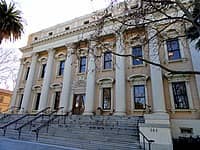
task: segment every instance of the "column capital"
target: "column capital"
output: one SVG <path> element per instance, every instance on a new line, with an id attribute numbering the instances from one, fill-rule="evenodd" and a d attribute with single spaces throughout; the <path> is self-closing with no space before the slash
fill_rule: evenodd
<path id="1" fill-rule="evenodd" d="M 50 53 L 54 53 L 55 51 L 55 49 L 54 48 L 50 48 L 47 50 L 48 54 Z"/>
<path id="2" fill-rule="evenodd" d="M 76 49 L 76 44 L 74 43 L 66 43 L 65 46 L 67 49 Z"/>
<path id="3" fill-rule="evenodd" d="M 36 58 L 40 55 L 36 52 L 33 52 L 31 56 L 33 57 L 37 57 Z"/>

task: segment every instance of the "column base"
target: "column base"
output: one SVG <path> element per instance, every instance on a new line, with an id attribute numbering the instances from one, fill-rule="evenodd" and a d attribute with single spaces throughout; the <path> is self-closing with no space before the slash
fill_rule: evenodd
<path id="1" fill-rule="evenodd" d="M 124 112 L 114 112 L 114 115 L 119 116 L 125 116 L 127 114 Z"/>
<path id="2" fill-rule="evenodd" d="M 154 141 L 151 145 L 151 149 L 156 150 L 161 150 L 159 149 L 168 150 L 173 150 L 173 147 L 172 138 L 170 125 L 169 116 L 167 113 L 162 112 L 160 113 L 146 114 L 144 115 L 145 121 L 145 123 L 140 123 L 139 126 L 139 130 L 150 140 L 154 140 Z M 144 143 L 143 140 L 143 138 L 140 133 L 140 143 Z"/>
<path id="3" fill-rule="evenodd" d="M 83 115 L 94 115 L 94 113 L 92 112 L 84 112 Z"/>

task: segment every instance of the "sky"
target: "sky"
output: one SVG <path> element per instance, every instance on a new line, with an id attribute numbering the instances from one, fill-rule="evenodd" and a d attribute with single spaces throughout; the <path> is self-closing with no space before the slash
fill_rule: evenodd
<path id="1" fill-rule="evenodd" d="M 39 31 L 46 28 L 66 21 L 92 12 L 99 9 L 104 8 L 109 5 L 110 0 L 55 0 L 5 0 L 8 2 L 13 1 L 15 2 L 18 9 L 22 11 L 22 15 L 24 19 L 25 23 L 25 32 L 20 40 L 18 40 L 15 42 L 8 42 L 8 41 L 3 43 L 2 47 L 7 48 L 19 48 L 25 46 L 27 42 L 29 33 L 30 34 Z"/>
<path id="2" fill-rule="evenodd" d="M 15 2 L 17 9 L 21 10 L 25 25 L 24 28 L 24 33 L 21 38 L 21 39 L 14 42 L 7 41 L 3 41 L 0 47 L 1 48 L 5 50 L 10 49 L 12 49 L 19 57 L 20 59 L 22 55 L 18 48 L 20 48 L 26 46 L 29 34 L 33 33 L 57 24 L 65 22 L 74 18 L 82 16 L 93 12 L 100 9 L 104 8 L 108 6 L 111 0 L 55 0 L 6 0 L 7 3 L 11 2 Z M 0 81 L 0 88 L 8 89 L 13 90 L 13 80 L 9 79 L 5 81 Z"/>

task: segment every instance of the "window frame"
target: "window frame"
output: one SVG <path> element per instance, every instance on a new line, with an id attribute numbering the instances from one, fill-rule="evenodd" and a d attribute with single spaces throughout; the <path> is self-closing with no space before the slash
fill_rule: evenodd
<path id="1" fill-rule="evenodd" d="M 38 111 L 40 102 L 41 93 L 36 93 L 35 98 L 33 110 L 36 111 Z M 37 105 L 37 110 L 36 108 Z"/>
<path id="2" fill-rule="evenodd" d="M 191 90 L 190 85 L 190 76 L 188 75 L 172 75 L 169 73 L 165 73 L 165 75 L 167 78 L 168 82 L 169 94 L 170 94 L 169 96 L 171 103 L 171 108 L 170 108 L 172 112 L 179 111 L 185 111 L 192 110 L 194 108 L 193 103 Z M 173 93 L 172 84 L 173 83 L 175 82 L 185 82 L 186 90 L 188 98 L 189 108 L 187 109 L 176 109 L 175 106 Z"/>
<path id="3" fill-rule="evenodd" d="M 135 109 L 134 96 L 134 92 L 132 91 L 134 91 L 133 87 L 134 89 L 134 86 L 140 85 L 144 85 L 145 95 L 145 103 L 146 105 L 150 105 L 149 103 L 148 96 L 147 81 L 149 78 L 150 77 L 145 74 L 133 74 L 128 77 L 128 81 L 130 82 L 130 88 L 131 92 L 130 90 L 131 98 L 131 110 L 134 111 L 144 111 L 144 109 Z"/>
<path id="4" fill-rule="evenodd" d="M 55 91 L 55 95 L 54 95 L 54 104 L 53 104 L 53 108 L 55 110 L 58 109 L 60 105 L 60 101 L 61 101 L 61 91 Z M 55 106 L 58 104 L 57 108 Z M 58 97 L 59 99 L 57 99 Z M 59 94 L 58 93 L 59 93 Z M 57 95 L 58 94 L 58 95 Z M 55 104 L 56 104 L 56 105 Z"/>
<path id="5" fill-rule="evenodd" d="M 173 96 L 174 99 L 175 109 L 183 109 L 189 109 L 189 103 L 187 91 L 186 87 L 186 83 L 184 81 L 180 81 L 178 82 L 172 82 L 172 86 Z M 186 103 L 186 104 L 185 108 L 184 107 L 183 105 L 183 107 L 177 106 L 175 105 L 181 105 L 176 102 L 180 101 L 177 99 L 179 97 L 184 97 L 184 100 L 179 103 Z M 183 94 L 184 93 L 180 94 L 178 93 L 178 89 L 175 89 L 175 86 L 178 86 L 179 83 L 179 87 L 181 85 L 185 93 Z"/>
<path id="6" fill-rule="evenodd" d="M 134 109 L 138 110 L 143 109 L 145 109 L 146 99 L 145 85 L 143 84 L 135 84 L 135 86 L 134 84 L 132 88 L 133 90 L 133 97 Z M 142 106 L 144 107 L 140 108 L 136 108 L 136 98 L 140 98 L 144 98 L 144 102 Z M 135 93 L 136 94 L 135 92 L 137 90 L 135 88 L 138 87 L 143 87 L 144 96 L 138 96 L 136 97 Z"/>
<path id="7" fill-rule="evenodd" d="M 79 62 L 79 73 L 86 73 L 87 65 L 87 57 L 85 56 L 81 56 Z M 85 59 L 85 63 L 83 65 L 82 62 L 83 57 Z M 82 67 L 84 66 L 85 67 L 84 71 L 82 71 Z"/>
<path id="8" fill-rule="evenodd" d="M 112 68 L 113 60 L 113 56 L 111 52 L 105 52 L 103 56 L 103 63 L 102 67 L 103 65 L 103 70 L 112 70 L 113 66 Z M 110 65 L 110 67 L 108 68 L 106 68 L 106 63 L 109 63 Z M 106 58 L 106 54 L 107 56 L 109 53 L 109 60 L 104 59 Z"/>
<path id="9" fill-rule="evenodd" d="M 111 95 L 111 87 L 105 87 L 103 88 L 102 89 L 102 109 L 105 110 L 111 110 L 111 98 L 112 100 Z M 110 104 L 108 108 L 104 107 L 105 105 L 104 106 L 105 102 L 105 97 L 104 93 L 105 95 L 105 90 L 109 90 L 109 102 Z"/>
<path id="10" fill-rule="evenodd" d="M 171 39 L 167 39 L 166 42 L 167 56 L 169 61 L 174 61 L 182 59 L 180 46 L 179 39 L 177 38 L 169 38 Z M 173 58 L 172 56 L 171 60 L 169 54 L 171 52 L 178 52 L 179 56 L 179 58 Z M 176 50 L 174 47 L 171 46 L 173 45 L 172 42 L 176 42 L 177 46 L 176 44 L 177 48 Z M 168 48 L 171 47 L 170 49 Z"/>
<path id="11" fill-rule="evenodd" d="M 59 66 L 58 68 L 57 75 L 58 76 L 63 76 L 64 74 L 65 64 L 65 60 L 60 60 L 59 63 L 58 67 Z"/>
<path id="12" fill-rule="evenodd" d="M 140 60 L 134 59 L 132 55 L 131 60 L 131 65 L 134 66 L 140 66 L 144 65 L 144 62 Z M 143 51 L 143 49 L 141 45 L 136 45 L 138 46 L 131 46 L 131 53 L 133 56 L 134 49 L 138 49 L 138 47 L 141 51 L 141 58 L 145 57 L 144 56 Z M 142 63 L 134 64 L 134 60 L 139 61 L 137 62 L 141 62 Z M 136 57 L 140 57 L 138 54 Z"/>

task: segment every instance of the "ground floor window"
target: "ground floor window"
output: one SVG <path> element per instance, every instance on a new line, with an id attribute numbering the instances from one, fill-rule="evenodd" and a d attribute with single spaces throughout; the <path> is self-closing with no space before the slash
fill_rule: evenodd
<path id="1" fill-rule="evenodd" d="M 60 93 L 61 95 L 60 91 L 58 92 L 56 92 L 55 95 L 54 106 L 54 110 L 58 109 L 59 108 L 60 98 Z"/>
<path id="2" fill-rule="evenodd" d="M 133 92 L 134 96 L 133 94 L 134 105 L 135 109 L 144 109 L 145 107 L 146 100 L 145 99 L 145 86 L 143 85 L 134 85 L 133 88 Z"/>
<path id="3" fill-rule="evenodd" d="M 103 88 L 103 101 L 102 106 L 103 104 L 102 108 L 105 110 L 110 110 L 111 108 L 111 88 Z"/>
<path id="4" fill-rule="evenodd" d="M 36 98 L 36 100 L 34 110 L 38 110 L 39 106 L 40 98 L 41 93 L 37 93 Z"/>
<path id="5" fill-rule="evenodd" d="M 175 109 L 189 109 L 189 105 L 187 93 L 185 82 L 173 82 L 172 85 L 173 96 L 174 98 Z"/>
<path id="6" fill-rule="evenodd" d="M 21 93 L 20 98 L 18 106 L 20 110 L 21 108 L 23 98 L 23 94 L 22 95 Z"/>

